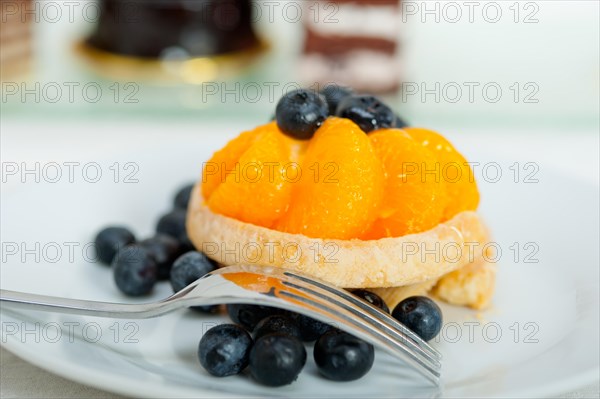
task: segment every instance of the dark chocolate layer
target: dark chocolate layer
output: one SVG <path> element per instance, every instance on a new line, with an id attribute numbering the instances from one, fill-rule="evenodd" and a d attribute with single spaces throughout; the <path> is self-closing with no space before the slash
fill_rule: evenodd
<path id="1" fill-rule="evenodd" d="M 319 53 L 327 55 L 336 55 L 343 54 L 360 49 L 364 49 L 389 54 L 393 54 L 396 50 L 397 46 L 397 42 L 389 39 L 372 37 L 356 36 L 351 36 L 323 35 L 308 28 L 307 27 L 304 48 L 304 53 Z"/>

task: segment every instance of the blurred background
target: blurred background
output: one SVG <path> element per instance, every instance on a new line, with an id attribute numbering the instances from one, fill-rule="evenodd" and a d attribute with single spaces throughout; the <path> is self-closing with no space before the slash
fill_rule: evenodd
<path id="1" fill-rule="evenodd" d="M 540 227 L 518 218 L 522 203 L 547 185 L 523 184 L 528 179 L 547 184 L 559 198 L 566 187 L 549 170 L 559 169 L 570 178 L 581 178 L 598 189 L 599 158 L 600 4 L 597 0 L 400 1 L 396 0 L 0 0 L 0 81 L 1 235 L 6 243 L 86 242 L 104 223 L 132 224 L 140 235 L 152 235 L 158 215 L 168 210 L 174 190 L 198 177 L 204 160 L 225 142 L 243 130 L 270 121 L 281 94 L 299 87 L 321 88 L 326 82 L 349 86 L 383 97 L 409 125 L 430 127 L 443 133 L 472 161 L 495 164 L 513 186 L 492 184 L 483 172 L 475 177 L 486 186 L 481 209 L 491 220 L 515 227 L 504 239 L 541 240 L 545 235 L 528 232 Z M 2 386 L 4 397 L 108 397 L 48 376 L 1 350 Z M 32 281 L 19 281 L 6 263 L 0 269 L 3 283 L 12 288 L 35 291 L 34 280 L 52 290 L 53 268 L 43 261 Z M 75 279 L 90 273 L 79 257 L 72 265 Z M 548 226 L 561 226 L 554 216 L 579 210 L 572 206 L 550 213 Z M 96 166 L 98 179 L 85 173 L 87 166 Z M 597 214 L 591 213 L 590 223 L 597 232 Z M 86 296 L 88 292 L 66 291 L 65 295 Z M 68 165 L 77 165 L 72 181 Z M 587 397 L 581 391 L 564 397 Z M 24 266 L 17 258 L 10 261 L 18 268 Z M 59 178 L 49 175 L 58 166 Z M 540 210 L 549 207 L 544 198 Z M 583 226 L 570 226 L 575 233 Z M 597 384 L 590 391 L 597 397 Z"/>
<path id="2" fill-rule="evenodd" d="M 466 2 L 371 0 L 64 0 L 1 0 L 2 121 L 143 120 L 182 120 L 257 124 L 270 119 L 280 94 L 299 86 L 319 87 L 331 81 L 385 97 L 410 124 L 432 126 L 575 128 L 597 131 L 599 103 L 599 3 L 595 1 L 532 1 Z"/>

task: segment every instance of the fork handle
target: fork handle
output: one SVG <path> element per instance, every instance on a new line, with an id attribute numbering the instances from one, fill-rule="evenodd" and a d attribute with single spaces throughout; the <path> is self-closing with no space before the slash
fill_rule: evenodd
<path id="1" fill-rule="evenodd" d="M 168 312 L 172 310 L 168 303 L 162 302 L 138 304 L 125 304 L 71 299 L 27 293 L 1 289 L 0 292 L 0 304 L 2 309 L 9 308 L 19 308 L 31 310 L 57 312 L 67 314 L 85 315 L 90 316 L 129 319 L 142 319 L 154 317 Z"/>

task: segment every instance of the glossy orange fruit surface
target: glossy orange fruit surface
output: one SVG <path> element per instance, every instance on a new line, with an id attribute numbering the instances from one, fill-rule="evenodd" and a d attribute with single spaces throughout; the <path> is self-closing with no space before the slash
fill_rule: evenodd
<path id="1" fill-rule="evenodd" d="M 307 147 L 302 163 L 302 178 L 294 185 L 291 204 L 289 210 L 277 224 L 277 229 L 287 232 L 303 234 L 309 237 L 340 239 L 358 238 L 368 229 L 375 219 L 383 199 L 384 180 L 382 164 L 376 155 L 368 137 L 358 126 L 348 119 L 336 118 L 329 118 L 317 131 Z"/>
<path id="2" fill-rule="evenodd" d="M 204 198 L 210 198 L 214 190 L 225 180 L 228 171 L 233 171 L 241 156 L 260 135 L 263 132 L 268 129 L 270 125 L 266 125 L 244 132 L 229 142 L 221 149 L 213 154 L 213 156 L 203 165 L 202 178 L 202 193 Z"/>
<path id="3" fill-rule="evenodd" d="M 291 161 L 291 147 L 289 143 L 273 123 L 248 134 L 252 139 L 245 138 L 251 143 L 236 161 L 226 157 L 225 164 L 231 163 L 223 181 L 219 180 L 216 184 L 212 180 L 210 185 L 217 185 L 213 190 L 202 190 L 208 193 L 208 205 L 212 211 L 246 222 L 270 228 L 285 212 L 290 202 L 292 189 L 292 185 L 286 176 L 286 171 Z M 236 152 L 240 149 L 244 143 L 240 141 L 233 146 Z M 228 155 L 238 155 L 232 152 Z"/>
<path id="4" fill-rule="evenodd" d="M 440 134 L 428 129 L 420 128 L 405 128 L 404 130 L 423 146 L 435 153 L 439 160 L 440 164 L 440 172 L 443 180 L 445 181 L 449 199 L 443 216 L 443 220 L 447 220 L 453 217 L 460 212 L 467 210 L 476 210 L 480 199 L 479 193 L 473 172 L 467 161 L 454 147 L 451 143 Z"/>
<path id="5" fill-rule="evenodd" d="M 439 223 L 447 203 L 447 199 L 444 185 L 436 169 L 437 158 L 433 153 L 414 140 L 410 135 L 399 129 L 381 129 L 370 134 L 369 138 L 377 156 L 382 161 L 385 175 L 385 181 L 384 202 L 380 209 L 377 220 L 369 231 L 364 235 L 362 239 L 376 239 L 386 237 L 395 237 L 427 230 L 435 226 Z"/>
<path id="6" fill-rule="evenodd" d="M 472 171 L 464 158 L 444 137 L 433 131 L 419 128 L 383 129 L 366 134 L 350 119 L 329 117 L 310 140 L 300 141 L 284 135 L 273 122 L 242 133 L 217 152 L 205 163 L 202 175 L 202 194 L 209 208 L 214 212 L 252 224 L 315 238 L 344 239 L 357 238 L 367 240 L 399 236 L 425 231 L 465 210 L 475 210 L 480 199 Z"/>

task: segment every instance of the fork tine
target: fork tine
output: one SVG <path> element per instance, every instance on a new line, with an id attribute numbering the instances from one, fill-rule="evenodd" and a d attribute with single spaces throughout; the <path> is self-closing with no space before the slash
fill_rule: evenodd
<path id="1" fill-rule="evenodd" d="M 330 295 L 324 295 L 323 293 L 309 287 L 299 285 L 289 282 L 284 282 L 285 285 L 298 290 L 309 293 L 341 308 L 350 313 L 353 317 L 361 319 L 365 323 L 372 325 L 376 328 L 383 329 L 383 331 L 400 345 L 402 349 L 411 350 L 414 354 L 413 356 L 428 364 L 431 367 L 435 369 L 441 369 L 441 364 L 439 359 L 431 356 L 407 337 L 401 332 L 396 331 L 383 323 L 380 323 L 376 320 L 363 313 L 360 309 L 350 306 Z"/>
<path id="2" fill-rule="evenodd" d="M 228 295 L 220 298 L 221 302 L 234 303 L 241 299 L 245 303 L 256 303 L 280 307 L 301 313 L 327 323 L 337 322 L 346 327 L 348 331 L 373 344 L 383 348 L 405 361 L 431 381 L 439 385 L 441 365 L 438 359 L 428 353 L 399 328 L 387 323 L 374 308 L 369 313 L 349 299 L 355 299 L 345 292 L 339 293 L 337 288 L 304 276 L 280 268 L 251 265 L 226 266 L 211 272 L 211 276 L 220 274 L 250 295 Z M 203 291 L 201 296 L 211 296 L 209 292 Z"/>
<path id="3" fill-rule="evenodd" d="M 413 342 L 420 352 L 428 355 L 438 360 L 442 360 L 442 354 L 423 340 L 411 330 L 390 316 L 369 304 L 359 299 L 346 291 L 287 271 L 283 273 L 286 276 L 298 279 L 308 284 L 316 286 L 334 295 L 340 296 L 360 308 L 361 312 L 357 312 L 357 316 L 364 317 L 364 312 L 368 313 L 376 324 L 384 328 L 401 339 L 408 339 Z"/>
<path id="4" fill-rule="evenodd" d="M 383 348 L 401 358 L 413 366 L 419 372 L 429 380 L 438 386 L 440 379 L 440 375 L 439 366 L 432 365 L 405 346 L 403 342 L 395 340 L 388 334 L 372 324 L 364 323 L 364 320 L 358 319 L 350 312 L 343 308 L 339 309 L 332 306 L 326 298 L 312 297 L 310 298 L 287 291 L 280 291 L 280 298 L 285 299 L 286 296 L 296 302 L 301 302 L 313 308 L 319 309 L 317 311 L 313 311 L 311 316 L 328 323 L 333 321 L 350 328 L 352 334 L 356 335 L 365 340 L 375 345 Z M 304 287 L 299 286 L 292 288 L 300 289 L 313 295 L 315 294 Z M 307 309 L 299 305 L 292 303 L 296 308 L 306 311 Z"/>
<path id="5" fill-rule="evenodd" d="M 332 304 L 341 308 L 350 313 L 353 317 L 358 318 L 363 322 L 372 325 L 377 328 L 381 329 L 394 340 L 401 345 L 403 349 L 407 349 L 415 352 L 414 356 L 429 364 L 432 368 L 441 369 L 441 364 L 439 360 L 431 356 L 419 347 L 402 333 L 394 330 L 383 323 L 379 323 L 378 320 L 374 319 L 363 313 L 360 309 L 344 303 L 344 299 L 340 300 L 334 296 L 325 294 L 318 288 L 303 286 L 290 282 L 284 280 L 284 285 L 316 296 Z"/>

